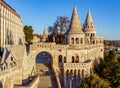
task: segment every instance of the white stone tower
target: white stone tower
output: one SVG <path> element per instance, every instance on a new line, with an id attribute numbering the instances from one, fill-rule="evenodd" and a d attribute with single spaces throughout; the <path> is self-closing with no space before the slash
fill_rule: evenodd
<path id="1" fill-rule="evenodd" d="M 96 36 L 96 28 L 95 28 L 93 20 L 91 14 L 90 10 L 88 10 L 87 16 L 85 22 L 83 26 L 83 29 L 85 33 L 86 37 L 92 38 Z"/>
<path id="2" fill-rule="evenodd" d="M 78 15 L 77 10 L 75 5 L 73 11 L 70 25 L 69 29 L 66 34 L 65 36 L 65 40 L 66 44 L 73 45 L 84 45 L 84 39 L 85 35 L 82 29 L 82 28 Z"/>

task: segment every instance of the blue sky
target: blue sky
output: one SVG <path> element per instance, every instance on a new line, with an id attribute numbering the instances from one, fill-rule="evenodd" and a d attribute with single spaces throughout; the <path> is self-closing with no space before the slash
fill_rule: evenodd
<path id="1" fill-rule="evenodd" d="M 57 16 L 69 16 L 67 17 L 71 18 L 72 13 L 74 5 L 75 2 L 77 9 L 81 23 L 83 24 L 85 20 L 87 13 L 88 9 L 92 10 L 91 11 L 92 16 L 95 24 L 95 26 L 97 29 L 97 35 L 106 37 L 105 38 L 105 39 L 114 40 L 120 40 L 120 0 L 3 0 L 6 2 L 12 7 L 19 13 L 22 19 L 23 24 L 26 25 L 32 25 L 35 33 L 41 34 L 43 31 L 44 27 L 49 28 L 47 27 L 53 25 L 54 21 L 55 21 Z"/>

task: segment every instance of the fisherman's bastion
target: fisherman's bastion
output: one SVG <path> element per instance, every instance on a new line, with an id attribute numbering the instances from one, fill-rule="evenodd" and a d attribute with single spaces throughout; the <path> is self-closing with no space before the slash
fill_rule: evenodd
<path id="1" fill-rule="evenodd" d="M 46 29 L 44 29 L 41 40 L 39 37 L 39 42 L 33 42 L 33 44 L 29 45 L 30 46 L 25 45 L 25 36 L 23 30 L 23 26 L 21 18 L 19 14 L 3 0 L 0 0 L 0 88 L 75 88 L 79 86 L 83 78 L 92 74 L 94 68 L 94 64 L 95 64 L 99 63 L 99 59 L 104 57 L 103 56 L 104 52 L 104 47 L 103 42 L 104 38 L 96 35 L 96 29 L 89 9 L 87 16 L 83 25 L 83 27 L 79 19 L 76 7 L 75 5 L 72 14 L 70 26 L 68 30 L 65 34 L 65 44 L 56 44 L 53 36 L 53 42 L 46 42 L 48 35 Z"/>

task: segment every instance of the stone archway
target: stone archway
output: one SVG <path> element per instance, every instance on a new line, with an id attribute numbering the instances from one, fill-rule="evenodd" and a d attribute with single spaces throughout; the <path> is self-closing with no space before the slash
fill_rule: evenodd
<path id="1" fill-rule="evenodd" d="M 38 53 L 36 57 L 36 73 L 38 73 L 40 75 L 45 75 L 49 73 L 52 69 L 52 64 L 53 62 L 52 57 L 50 53 L 45 51 L 41 51 L 43 52 Z"/>
<path id="2" fill-rule="evenodd" d="M 36 57 L 36 64 L 42 63 L 45 64 L 52 64 L 52 57 L 50 53 L 45 51 L 38 53 Z"/>

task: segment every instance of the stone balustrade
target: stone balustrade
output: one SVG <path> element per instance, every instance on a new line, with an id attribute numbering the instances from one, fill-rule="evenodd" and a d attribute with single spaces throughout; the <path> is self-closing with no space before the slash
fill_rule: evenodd
<path id="1" fill-rule="evenodd" d="M 14 67 L 9 69 L 1 70 L 0 68 L 0 75 L 5 74 L 9 73 L 7 74 L 9 74 L 10 70 L 12 72 L 19 69 L 18 68 L 17 66 Z"/>
<path id="2" fill-rule="evenodd" d="M 64 63 L 64 64 L 65 69 L 66 67 L 73 68 L 71 67 L 75 68 L 86 67 L 90 67 L 92 63 L 92 61 L 88 63 Z"/>
<path id="3" fill-rule="evenodd" d="M 56 50 L 61 50 L 65 49 L 69 47 L 69 48 L 73 48 L 76 49 L 74 48 L 79 49 L 90 49 L 91 48 L 103 46 L 102 42 L 101 44 L 95 44 L 81 45 L 82 46 L 77 45 L 79 46 L 75 45 L 77 46 L 71 45 L 62 45 L 54 43 L 44 43 L 40 42 L 42 43 L 33 43 L 30 47 L 31 50 L 34 50 L 40 48 L 46 48 L 51 50 L 58 49 Z"/>
<path id="4" fill-rule="evenodd" d="M 33 43 L 30 47 L 31 50 L 33 50 L 37 48 L 43 48 L 52 49 L 50 50 L 56 49 L 60 50 L 61 48 L 61 50 L 67 48 L 68 45 L 62 45 L 54 43 L 44 43 L 40 42 L 42 43 Z"/>

